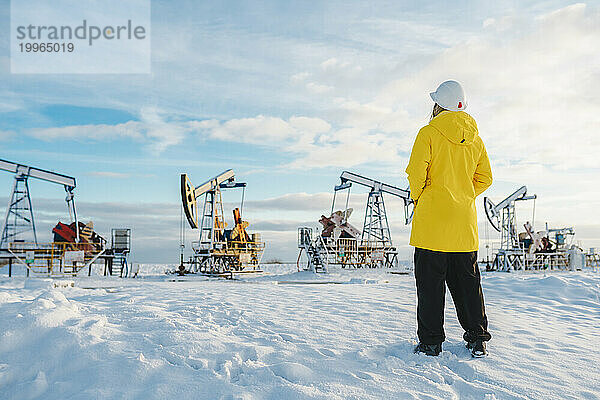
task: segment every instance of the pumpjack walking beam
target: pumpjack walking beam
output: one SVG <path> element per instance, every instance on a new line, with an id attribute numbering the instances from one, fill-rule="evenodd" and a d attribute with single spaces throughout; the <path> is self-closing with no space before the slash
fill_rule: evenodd
<path id="1" fill-rule="evenodd" d="M 0 241 L 0 248 L 6 247 L 10 241 L 19 235 L 32 229 L 35 243 L 37 244 L 37 236 L 28 182 L 29 177 L 52 183 L 63 185 L 66 193 L 66 201 L 71 220 L 75 222 L 77 227 L 77 217 L 73 191 L 76 186 L 76 179 L 73 177 L 38 168 L 0 159 L 0 169 L 15 174 L 15 179 L 12 191 L 8 202 L 2 234 Z M 77 242 L 79 242 L 79 229 L 76 228 Z"/>
<path id="2" fill-rule="evenodd" d="M 501 248 L 506 250 L 511 249 L 518 248 L 518 238 L 516 230 L 515 211 L 515 202 L 536 199 L 537 195 L 527 195 L 527 186 L 522 186 L 513 193 L 496 205 L 488 197 L 484 197 L 484 209 L 489 222 L 496 231 L 501 232 Z"/>
<path id="3" fill-rule="evenodd" d="M 405 223 L 409 224 L 412 218 L 412 212 L 411 208 L 414 204 L 410 196 L 410 191 L 406 189 L 402 189 L 388 184 L 347 171 L 343 171 L 340 177 L 341 183 L 334 187 L 334 204 L 336 193 L 341 190 L 350 189 L 353 183 L 361 185 L 371 189 L 368 197 L 363 228 L 361 241 L 364 243 L 378 242 L 387 245 L 391 245 L 392 241 L 383 198 L 383 193 L 387 193 L 399 197 L 404 200 L 405 216 Z"/>

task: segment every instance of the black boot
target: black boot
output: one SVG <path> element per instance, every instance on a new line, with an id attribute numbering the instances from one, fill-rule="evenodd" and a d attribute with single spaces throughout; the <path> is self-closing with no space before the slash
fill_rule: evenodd
<path id="1" fill-rule="evenodd" d="M 477 340 L 473 342 L 467 342 L 466 347 L 471 350 L 471 353 L 473 357 L 478 358 L 484 357 L 488 354 L 486 349 L 486 345 L 485 341 L 479 340 Z"/>
<path id="2" fill-rule="evenodd" d="M 426 344 L 420 343 L 414 348 L 414 353 L 422 353 L 428 356 L 438 356 L 442 350 L 442 345 L 440 344 Z"/>

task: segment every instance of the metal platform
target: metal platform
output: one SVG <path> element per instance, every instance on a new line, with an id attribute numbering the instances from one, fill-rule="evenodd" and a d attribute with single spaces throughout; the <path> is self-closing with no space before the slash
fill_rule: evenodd
<path id="1" fill-rule="evenodd" d="M 498 271 L 539 270 L 565 270 L 572 269 L 571 266 L 569 254 L 563 251 L 546 253 L 542 252 L 534 253 L 529 253 L 522 250 L 504 250 L 500 249 L 496 254 L 491 268 Z"/>
<path id="2" fill-rule="evenodd" d="M 49 244 L 42 248 L 32 249 L 26 251 L 33 251 L 37 259 L 32 262 L 28 262 L 26 253 L 16 251 L 14 253 L 6 249 L 0 249 L 0 272 L 4 266 L 8 269 L 8 275 L 10 278 L 13 274 L 13 267 L 18 266 L 26 268 L 26 276 L 55 277 L 73 277 L 83 273 L 91 277 L 92 265 L 103 265 L 102 273 L 106 276 L 116 274 L 121 277 L 127 276 L 127 270 L 115 268 L 115 261 L 120 259 L 120 255 L 110 254 L 105 251 L 97 252 L 84 256 L 84 263 L 77 263 L 74 267 L 72 261 L 65 261 L 64 257 L 65 251 L 62 243 L 55 243 L 56 247 Z"/>
<path id="3" fill-rule="evenodd" d="M 372 242 L 364 241 L 359 238 L 340 238 L 324 237 L 318 234 L 312 235 L 312 228 L 306 227 L 302 227 L 298 229 L 298 238 L 299 248 L 306 252 L 308 259 L 309 267 L 316 272 L 327 271 L 328 266 L 339 266 L 342 268 L 393 268 L 397 267 L 398 261 L 398 254 L 397 249 L 393 246 L 387 246 L 380 242 Z"/>
<path id="4" fill-rule="evenodd" d="M 265 246 L 265 243 L 257 240 L 252 242 L 238 241 L 228 241 L 214 242 L 209 246 L 197 241 L 192 243 L 194 253 L 186 263 L 188 268 L 184 268 L 185 273 L 196 273 L 208 276 L 214 276 L 222 274 L 237 273 L 249 273 L 262 272 L 259 268 L 260 263 Z"/>

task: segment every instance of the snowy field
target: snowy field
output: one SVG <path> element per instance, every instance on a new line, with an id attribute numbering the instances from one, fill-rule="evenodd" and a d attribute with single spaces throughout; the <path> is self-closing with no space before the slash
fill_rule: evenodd
<path id="1" fill-rule="evenodd" d="M 292 265 L 269 269 L 270 274 L 233 281 L 148 274 L 161 267 L 141 269 L 145 275 L 137 279 L 82 277 L 70 281 L 0 277 L 0 399 L 414 399 L 600 399 L 600 272 L 504 273 L 483 273 L 483 285 L 493 338 L 489 345 L 490 357 L 472 360 L 461 339 L 462 335 L 449 297 L 446 317 L 447 337 L 442 355 L 436 358 L 412 354 L 416 339 L 414 276 L 374 271 L 337 271 L 327 275 L 293 272 Z"/>

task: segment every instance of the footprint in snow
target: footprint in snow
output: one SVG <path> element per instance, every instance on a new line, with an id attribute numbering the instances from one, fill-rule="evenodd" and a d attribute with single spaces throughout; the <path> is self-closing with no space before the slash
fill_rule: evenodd
<path id="1" fill-rule="evenodd" d="M 336 353 L 331 350 L 324 348 L 320 348 L 322 349 L 317 349 L 317 352 L 324 356 L 331 357 L 335 357 L 336 355 Z"/>
<path id="2" fill-rule="evenodd" d="M 294 340 L 293 336 L 286 334 L 281 334 L 280 332 L 279 337 L 280 337 L 285 341 L 290 342 L 294 342 Z"/>
<path id="3" fill-rule="evenodd" d="M 366 372 L 360 371 L 358 371 L 354 373 L 351 372 L 350 375 L 358 379 L 365 380 L 374 380 L 375 378 L 370 374 Z"/>
<path id="4" fill-rule="evenodd" d="M 71 318 L 67 320 L 64 323 L 65 326 L 73 326 L 77 325 L 80 321 L 80 319 L 76 318 Z"/>
<path id="5" fill-rule="evenodd" d="M 292 362 L 281 362 L 283 363 L 276 364 L 269 367 L 273 373 L 273 374 L 293 383 L 314 382 L 314 374 L 313 370 L 301 364 Z"/>
<path id="6" fill-rule="evenodd" d="M 283 340 L 287 342 L 294 343 L 306 343 L 306 341 L 302 339 L 297 338 L 292 335 L 280 333 L 278 333 L 277 336 L 278 336 Z"/>

